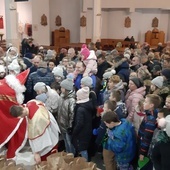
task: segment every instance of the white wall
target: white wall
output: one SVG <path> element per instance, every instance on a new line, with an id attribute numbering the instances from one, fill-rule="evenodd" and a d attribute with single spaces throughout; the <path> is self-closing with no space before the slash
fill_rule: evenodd
<path id="1" fill-rule="evenodd" d="M 55 25 L 55 18 L 59 15 L 61 18 L 62 22 L 62 26 L 70 30 L 70 41 L 76 43 L 80 42 L 80 14 L 81 4 L 80 0 L 70 0 L 72 1 L 64 0 L 50 0 L 50 30 L 53 31 L 58 28 L 60 28 Z"/>
<path id="2" fill-rule="evenodd" d="M 168 10 L 152 9 L 139 9 L 135 10 L 135 12 L 130 13 L 128 9 L 109 9 L 107 10 L 102 10 L 102 31 L 101 38 L 123 39 L 127 36 L 132 37 L 130 36 L 134 36 L 135 40 L 140 42 L 144 42 L 145 38 L 145 33 L 149 30 L 153 30 L 152 23 L 153 17 L 157 17 L 159 21 L 158 28 L 160 31 L 164 31 L 165 33 L 165 41 L 168 39 L 169 16 L 170 15 Z M 88 8 L 87 13 L 87 38 L 91 38 L 92 36 L 92 26 L 93 20 L 92 22 L 93 14 L 93 10 Z M 124 23 L 125 19 L 128 15 L 131 19 L 131 27 L 129 28 L 124 27 Z"/>
<path id="3" fill-rule="evenodd" d="M 26 23 L 31 24 L 32 24 L 32 1 L 30 0 L 28 1 L 23 2 L 19 2 L 15 3 L 17 4 L 18 20 L 19 25 L 22 26 L 23 30 L 23 34 L 22 37 L 20 37 L 21 39 L 29 36 L 26 35 L 25 29 L 25 25 Z M 20 36 L 22 35 L 18 35 Z"/>
<path id="4" fill-rule="evenodd" d="M 72 0 L 72 2 L 65 0 L 43 0 L 43 4 L 41 0 L 30 0 L 26 2 L 17 2 L 18 21 L 24 24 L 28 22 L 33 24 L 33 37 L 39 44 L 46 45 L 50 45 L 51 41 L 51 32 L 59 28 L 55 24 L 55 19 L 57 15 L 60 15 L 62 22 L 62 26 L 70 30 L 70 38 L 72 43 L 76 43 L 80 41 L 80 16 L 82 9 L 86 12 L 87 19 L 86 34 L 86 38 L 92 38 L 93 24 L 93 17 L 92 0 L 83 0 L 83 8 L 81 0 Z M 127 36 L 131 36 L 133 35 L 136 40 L 142 42 L 144 41 L 145 34 L 148 30 L 152 30 L 151 24 L 154 17 L 157 17 L 159 21 L 158 29 L 165 32 L 165 41 L 170 39 L 170 30 L 169 32 L 170 24 L 170 10 L 152 9 L 150 3 L 139 2 L 139 0 L 123 0 L 124 9 L 121 5 L 118 0 L 113 1 L 111 0 L 102 0 L 102 29 L 101 38 L 118 38 L 122 39 Z M 0 15 L 4 15 L 4 29 L 0 29 L 0 33 L 4 33 L 4 38 L 6 37 L 5 18 L 5 7 L 4 2 L 7 0 L 0 0 Z M 41 26 L 40 21 L 41 16 L 43 13 L 47 13 L 48 19 L 48 26 Z M 131 28 L 124 28 L 124 20 L 128 15 L 131 19 Z M 166 1 L 166 7 L 170 6 L 170 0 L 156 1 L 160 7 L 165 7 L 165 1 Z M 133 11 L 135 12 L 129 12 L 129 8 L 132 1 L 136 2 L 133 6 L 139 7 Z M 140 4 L 141 6 L 149 9 L 139 9 Z M 112 5 L 117 7 L 117 9 L 113 7 L 108 5 Z M 152 8 L 157 6 L 153 4 Z M 35 30 L 35 26 L 37 26 Z"/>

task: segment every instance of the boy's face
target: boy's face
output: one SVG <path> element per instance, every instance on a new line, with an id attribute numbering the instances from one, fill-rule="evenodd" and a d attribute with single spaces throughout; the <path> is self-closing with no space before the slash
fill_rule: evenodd
<path id="1" fill-rule="evenodd" d="M 149 101 L 151 100 L 147 97 L 146 96 L 144 103 L 144 110 L 153 110 L 153 106 L 155 106 Z"/>
<path id="2" fill-rule="evenodd" d="M 18 117 L 22 118 L 28 115 L 28 108 L 27 107 L 23 107 L 22 115 Z"/>
<path id="3" fill-rule="evenodd" d="M 170 109 L 170 97 L 169 97 L 167 98 L 166 99 L 166 103 L 165 104 L 168 109 Z"/>
<path id="4" fill-rule="evenodd" d="M 103 111 L 106 112 L 110 111 L 110 109 L 109 109 L 107 104 L 105 103 L 104 102 Z"/>

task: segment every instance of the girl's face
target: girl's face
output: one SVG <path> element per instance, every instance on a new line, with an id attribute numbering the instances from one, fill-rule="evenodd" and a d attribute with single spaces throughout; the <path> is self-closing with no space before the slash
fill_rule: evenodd
<path id="1" fill-rule="evenodd" d="M 62 81 L 62 77 L 58 76 L 55 76 L 55 78 L 56 82 L 60 83 Z"/>
<path id="2" fill-rule="evenodd" d="M 166 99 L 166 103 L 165 104 L 168 109 L 170 109 L 170 97 L 167 97 Z"/>
<path id="3" fill-rule="evenodd" d="M 55 66 L 55 63 L 53 62 L 49 62 L 49 69 L 52 71 Z"/>
<path id="4" fill-rule="evenodd" d="M 129 83 L 129 89 L 132 91 L 137 89 L 136 85 L 133 83 L 134 82 L 130 80 Z"/>
<path id="5" fill-rule="evenodd" d="M 64 94 L 65 94 L 66 91 L 65 88 L 61 87 L 61 93 Z"/>
<path id="6" fill-rule="evenodd" d="M 152 92 L 156 90 L 156 86 L 153 84 L 151 84 L 150 89 Z"/>
<path id="7" fill-rule="evenodd" d="M 113 82 L 109 80 L 108 83 L 108 87 L 109 89 L 113 89 L 115 84 Z"/>

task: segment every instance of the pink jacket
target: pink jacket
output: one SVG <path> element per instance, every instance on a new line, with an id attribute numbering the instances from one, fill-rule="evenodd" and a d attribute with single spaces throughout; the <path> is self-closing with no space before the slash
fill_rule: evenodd
<path id="1" fill-rule="evenodd" d="M 94 50 L 90 50 L 90 54 L 86 60 L 83 60 L 83 61 L 86 66 L 85 73 L 84 71 L 83 77 L 87 76 L 91 76 L 92 74 L 96 74 L 97 72 L 97 60 L 96 62 L 97 58 L 95 54 L 95 51 Z"/>
<path id="2" fill-rule="evenodd" d="M 128 111 L 128 115 L 127 119 L 131 121 L 132 123 L 133 121 L 135 111 L 135 107 L 137 106 L 139 101 L 144 98 L 144 96 L 146 92 L 145 93 L 146 88 L 145 87 L 141 87 L 133 91 L 128 90 L 125 97 L 125 103 Z"/>

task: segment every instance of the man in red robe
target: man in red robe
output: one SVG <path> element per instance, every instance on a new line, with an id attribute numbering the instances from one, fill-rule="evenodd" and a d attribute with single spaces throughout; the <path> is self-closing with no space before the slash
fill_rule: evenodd
<path id="1" fill-rule="evenodd" d="M 7 75 L 4 79 L 0 80 L 0 131 L 0 149 L 1 151 L 2 147 L 6 147 L 7 149 L 7 155 L 6 155 L 8 159 L 13 158 L 15 158 L 15 156 L 24 146 L 27 140 L 27 133 L 26 129 L 27 125 L 27 122 L 25 118 L 20 119 L 12 117 L 9 112 L 9 109 L 12 105 L 17 104 L 22 104 L 24 99 L 23 92 L 26 90 L 24 84 L 26 80 L 29 73 L 29 69 L 15 76 L 13 75 Z"/>

